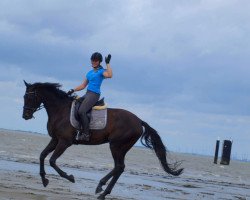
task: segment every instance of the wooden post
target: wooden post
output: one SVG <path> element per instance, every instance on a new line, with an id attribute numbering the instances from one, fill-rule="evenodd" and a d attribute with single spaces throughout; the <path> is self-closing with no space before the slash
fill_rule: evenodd
<path id="1" fill-rule="evenodd" d="M 232 144 L 232 141 L 228 140 L 224 140 L 223 147 L 222 155 L 220 164 L 227 165 L 229 165 L 230 161 L 231 151 Z"/>
<path id="2" fill-rule="evenodd" d="M 216 141 L 215 154 L 214 159 L 214 163 L 217 164 L 218 157 L 219 147 L 220 141 L 218 140 Z"/>

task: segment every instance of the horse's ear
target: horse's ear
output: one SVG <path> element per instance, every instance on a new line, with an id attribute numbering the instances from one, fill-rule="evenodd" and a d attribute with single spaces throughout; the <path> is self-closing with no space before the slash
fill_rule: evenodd
<path id="1" fill-rule="evenodd" d="M 29 84 L 24 80 L 23 80 L 26 87 L 27 87 L 31 84 Z"/>

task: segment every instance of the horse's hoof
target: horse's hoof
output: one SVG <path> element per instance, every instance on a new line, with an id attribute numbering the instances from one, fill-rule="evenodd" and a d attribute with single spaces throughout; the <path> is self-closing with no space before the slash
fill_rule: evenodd
<path id="1" fill-rule="evenodd" d="M 95 194 L 97 194 L 103 191 L 102 187 L 98 186 L 96 189 Z"/>
<path id="2" fill-rule="evenodd" d="M 49 181 L 47 178 L 43 178 L 45 179 L 42 179 L 43 186 L 46 187 L 48 185 Z"/>
<path id="3" fill-rule="evenodd" d="M 75 180 L 73 175 L 70 175 L 68 179 L 70 182 L 75 183 Z"/>
<path id="4" fill-rule="evenodd" d="M 105 196 L 101 194 L 97 199 L 101 200 L 105 200 Z"/>

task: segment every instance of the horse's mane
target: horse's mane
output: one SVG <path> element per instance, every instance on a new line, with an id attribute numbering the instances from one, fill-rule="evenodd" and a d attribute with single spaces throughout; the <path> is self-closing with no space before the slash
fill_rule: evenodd
<path id="1" fill-rule="evenodd" d="M 42 88 L 48 90 L 46 91 L 50 91 L 58 96 L 59 98 L 64 99 L 72 98 L 74 97 L 69 97 L 66 92 L 60 89 L 62 85 L 58 83 L 48 83 L 50 82 L 43 83 L 37 82 L 39 83 L 34 83 L 32 86 L 37 89 L 41 89 Z"/>

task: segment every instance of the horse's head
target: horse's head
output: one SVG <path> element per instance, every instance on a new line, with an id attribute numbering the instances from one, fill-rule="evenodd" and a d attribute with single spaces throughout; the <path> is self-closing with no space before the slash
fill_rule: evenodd
<path id="1" fill-rule="evenodd" d="M 41 98 L 38 94 L 36 89 L 34 85 L 30 84 L 25 81 L 24 81 L 26 88 L 26 89 L 24 97 L 23 117 L 26 120 L 31 119 L 33 116 L 34 112 L 36 112 L 42 106 L 40 106 L 42 102 L 41 103 Z"/>

